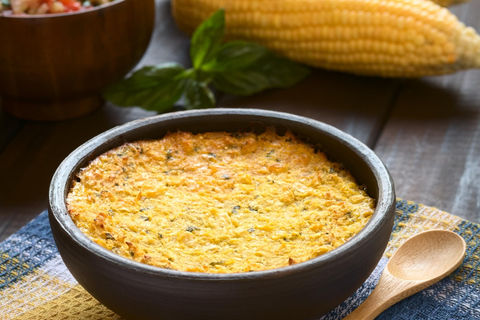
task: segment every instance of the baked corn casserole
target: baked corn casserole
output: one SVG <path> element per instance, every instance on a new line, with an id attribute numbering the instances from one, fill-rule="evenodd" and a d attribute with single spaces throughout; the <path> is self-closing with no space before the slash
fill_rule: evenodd
<path id="1" fill-rule="evenodd" d="M 167 134 L 163 139 L 131 142 L 111 150 L 96 158 L 78 173 L 67 197 L 67 207 L 74 222 L 89 238 L 105 248 L 122 256 L 143 263 L 164 268 L 195 272 L 222 273 L 244 272 L 277 268 L 309 260 L 337 248 L 362 229 L 374 212 L 375 202 L 340 164 L 329 161 L 323 152 L 297 138 L 291 133 L 279 134 L 272 128 L 263 133 L 243 132 L 232 133 L 214 132 L 196 134 L 180 131 Z"/>

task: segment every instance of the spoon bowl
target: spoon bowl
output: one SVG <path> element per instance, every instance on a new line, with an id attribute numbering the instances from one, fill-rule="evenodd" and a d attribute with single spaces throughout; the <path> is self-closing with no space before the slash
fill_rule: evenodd
<path id="1" fill-rule="evenodd" d="M 372 320 L 389 307 L 403 299 L 428 287 L 447 276 L 462 263 L 466 250 L 466 244 L 463 238 L 454 232 L 443 230 L 429 230 L 421 233 L 407 240 L 404 244 L 400 246 L 387 264 L 377 285 L 369 297 L 355 310 L 343 320 Z"/>
<path id="2" fill-rule="evenodd" d="M 387 265 L 388 270 L 391 275 L 399 279 L 417 281 L 429 281 L 446 276 L 459 266 L 463 260 L 465 252 L 465 241 L 459 235 L 449 231 L 441 230 L 433 230 L 421 233 L 405 242 L 395 253 Z"/>

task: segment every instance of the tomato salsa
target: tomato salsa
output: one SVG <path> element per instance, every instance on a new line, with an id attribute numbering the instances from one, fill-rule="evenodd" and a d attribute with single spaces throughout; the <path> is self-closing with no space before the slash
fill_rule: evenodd
<path id="1" fill-rule="evenodd" d="M 73 12 L 84 10 L 114 1 L 115 0 L 0 0 L 0 15 L 21 14 L 28 14 L 32 15 L 37 14 L 49 14 Z"/>

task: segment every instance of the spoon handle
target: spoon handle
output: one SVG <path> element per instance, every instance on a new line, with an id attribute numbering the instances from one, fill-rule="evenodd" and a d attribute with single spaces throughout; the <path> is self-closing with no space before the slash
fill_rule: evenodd
<path id="1" fill-rule="evenodd" d="M 405 298 L 429 286 L 429 284 L 424 281 L 408 281 L 399 279 L 393 276 L 385 269 L 375 288 L 367 299 L 356 309 L 342 320 L 373 320 L 383 311 Z"/>

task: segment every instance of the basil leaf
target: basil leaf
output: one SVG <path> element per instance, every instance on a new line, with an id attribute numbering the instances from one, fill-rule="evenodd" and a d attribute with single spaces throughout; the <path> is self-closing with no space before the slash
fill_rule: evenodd
<path id="1" fill-rule="evenodd" d="M 259 72 L 254 70 L 236 70 L 229 72 L 223 72 L 215 73 L 212 80 L 213 85 L 219 90 L 229 94 L 236 95 L 250 95 L 264 90 L 270 87 L 270 83 L 269 79 Z"/>
<path id="2" fill-rule="evenodd" d="M 218 52 L 214 60 L 202 67 L 203 70 L 216 71 L 238 69 L 248 67 L 250 64 L 255 63 L 259 60 L 270 54 L 268 49 L 256 43 L 245 41 L 232 41 L 223 45 Z"/>
<path id="3" fill-rule="evenodd" d="M 238 68 L 230 64 L 230 70 L 225 69 L 220 71 L 214 71 L 212 74 L 212 82 L 216 88 L 229 94 L 238 95 L 250 95 L 271 88 L 282 88 L 291 86 L 302 80 L 310 74 L 310 69 L 284 58 L 278 57 L 271 53 L 268 53 L 244 67 Z"/>
<path id="4" fill-rule="evenodd" d="M 262 59 L 258 60 L 256 64 L 249 67 L 251 68 L 255 68 L 269 79 L 272 88 L 284 88 L 292 86 L 307 77 L 311 73 L 310 69 L 298 63 L 292 61 L 286 58 L 282 58 L 271 53 Z"/>
<path id="5" fill-rule="evenodd" d="M 191 39 L 190 55 L 194 69 L 197 69 L 214 58 L 221 45 L 224 36 L 225 24 L 225 17 L 224 10 L 222 9 L 216 12 L 199 26 L 194 33 Z"/>
<path id="6" fill-rule="evenodd" d="M 185 83 L 185 78 L 181 76 L 185 75 L 185 70 L 181 65 L 175 64 L 164 64 L 157 66 L 148 66 L 141 69 L 132 74 L 132 76 L 108 87 L 104 92 L 104 98 L 119 106 L 138 106 L 148 110 L 164 111 L 171 107 L 182 95 Z"/>
<path id="7" fill-rule="evenodd" d="M 193 69 L 186 70 L 178 64 L 166 64 L 153 67 L 145 67 L 137 71 L 130 77 L 111 86 L 104 91 L 104 98 L 120 106 L 138 106 L 148 110 L 165 111 L 173 105 L 183 95 L 186 106 L 188 109 L 215 107 L 215 97 L 208 86 L 211 82 L 216 88 L 227 93 L 238 95 L 250 95 L 270 88 L 287 87 L 297 83 L 310 73 L 309 69 L 287 59 L 278 57 L 261 45 L 245 41 L 234 41 L 222 44 L 225 28 L 225 12 L 221 8 L 199 26 L 193 35 L 191 41 L 190 55 L 192 60 Z"/>
<path id="8" fill-rule="evenodd" d="M 192 78 L 186 80 L 185 91 L 185 106 L 187 109 L 210 108 L 215 107 L 215 98 L 213 93 L 208 87 L 207 82 L 199 81 Z"/>

